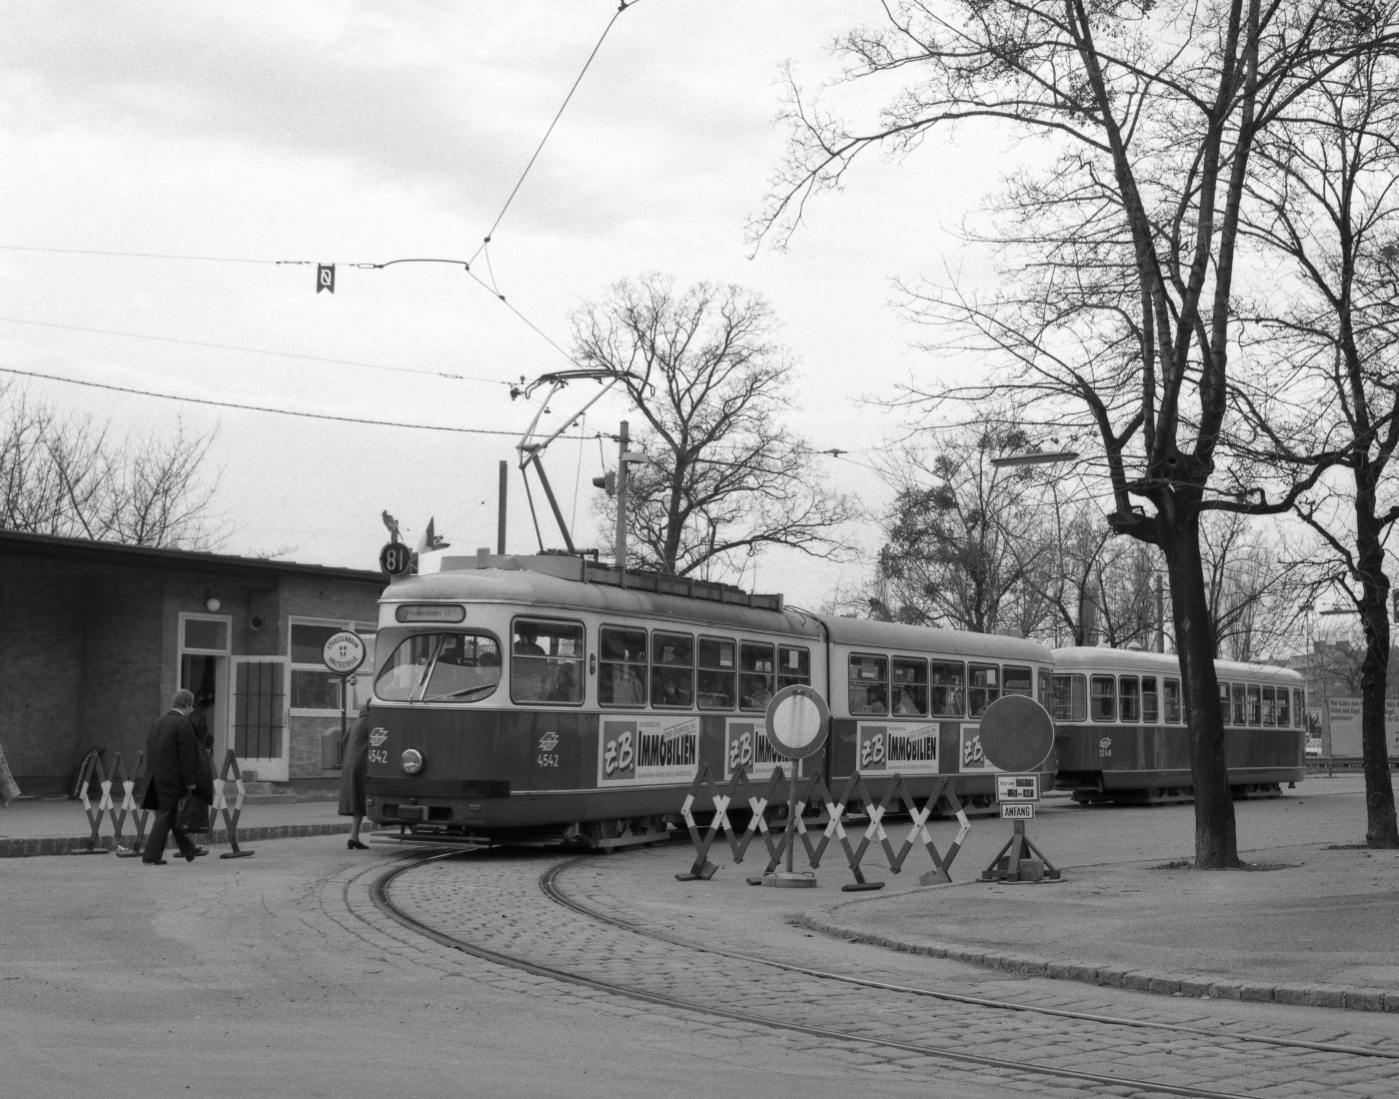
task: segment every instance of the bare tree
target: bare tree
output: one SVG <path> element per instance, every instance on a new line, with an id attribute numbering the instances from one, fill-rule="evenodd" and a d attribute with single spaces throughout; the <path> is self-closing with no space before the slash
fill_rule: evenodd
<path id="1" fill-rule="evenodd" d="M 1096 434 L 1115 507 L 1108 520 L 1117 531 L 1159 547 L 1166 562 L 1191 730 L 1197 867 L 1233 867 L 1239 863 L 1199 539 L 1200 515 L 1209 508 L 1257 513 L 1285 512 L 1321 473 L 1260 477 L 1224 498 L 1211 491 L 1228 403 L 1231 304 L 1244 189 L 1259 136 L 1281 125 L 1289 104 L 1338 65 L 1393 46 L 1396 26 L 1389 6 L 1361 0 L 1241 0 L 1096 3 L 1086 0 L 906 0 L 886 5 L 887 28 L 850 33 L 839 44 L 850 79 L 898 74 L 905 80 L 876 125 L 859 134 L 791 89 L 789 154 L 758 232 L 791 232 L 811 194 L 838 186 L 860 151 L 881 146 L 905 154 L 937 127 L 991 119 L 1046 138 L 1058 155 L 1052 170 L 1013 177 L 1001 237 L 1003 286 L 982 299 L 954 288 L 926 292 L 912 304 L 923 316 L 957 334 L 950 344 L 990 354 L 1002 368 L 988 385 L 925 390 L 931 399 L 983 400 L 1010 390 L 1035 404 L 1050 424 L 1077 423 Z"/>
<path id="2" fill-rule="evenodd" d="M 1393 491 L 1392 463 L 1399 443 L 1399 306 L 1396 302 L 1399 249 L 1399 59 L 1367 54 L 1326 75 L 1288 108 L 1288 125 L 1266 135 L 1257 148 L 1260 167 L 1248 190 L 1253 204 L 1243 227 L 1258 247 L 1274 277 L 1245 310 L 1249 351 L 1277 359 L 1293 377 L 1292 402 L 1282 407 L 1242 385 L 1234 393 L 1254 435 L 1243 442 L 1246 453 L 1306 466 L 1317 453 L 1339 448 L 1349 485 L 1322 482 L 1325 493 L 1307 500 L 1298 512 L 1323 540 L 1335 564 L 1326 579 L 1354 606 L 1366 639 L 1361 692 L 1368 845 L 1399 848 L 1394 790 L 1388 763 L 1385 708 L 1391 642 L 1388 611 L 1391 583 L 1384 566 L 1386 539 L 1399 514 Z"/>
<path id="3" fill-rule="evenodd" d="M 771 340 L 775 321 L 764 299 L 741 288 L 700 283 L 677 295 L 669 278 L 650 273 L 639 280 L 618 282 L 604 301 L 585 305 L 573 315 L 575 358 L 587 367 L 607 369 L 619 378 L 648 426 L 634 437 L 647 462 L 633 467 L 627 486 L 630 559 L 636 565 L 679 576 L 717 568 L 736 570 L 742 555 L 769 545 L 791 547 L 817 557 L 830 557 L 845 549 L 837 528 L 857 514 L 851 502 L 820 487 L 809 448 L 780 422 L 779 413 L 791 405 L 793 370 L 789 354 Z"/>
<path id="4" fill-rule="evenodd" d="M 50 405 L 32 401 L 24 391 L 11 386 L 0 388 L 4 410 L 0 417 L 0 528 L 25 532 L 149 546 L 195 549 L 214 549 L 219 537 L 210 527 L 212 499 L 218 485 L 205 480 L 205 467 L 213 436 L 193 436 L 179 423 L 172 438 L 114 442 L 107 427 L 89 417 L 61 416 Z"/>

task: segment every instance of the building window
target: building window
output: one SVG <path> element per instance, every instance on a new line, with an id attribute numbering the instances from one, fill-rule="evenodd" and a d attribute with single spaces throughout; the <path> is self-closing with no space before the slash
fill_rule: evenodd
<path id="1" fill-rule="evenodd" d="M 182 620 L 182 651 L 187 652 L 195 652 L 219 655 L 229 654 L 229 619 L 225 617 L 209 617 L 194 615 L 183 615 Z"/>
<path id="2" fill-rule="evenodd" d="M 374 679 L 373 653 L 374 647 L 374 630 L 361 628 L 351 621 L 299 621 L 292 619 L 289 629 L 289 657 L 290 665 L 289 702 L 292 712 L 339 713 L 341 706 L 341 677 L 325 668 L 322 656 L 325 643 L 333 634 L 347 630 L 357 632 L 365 642 L 367 653 L 365 662 L 356 674 L 352 698 L 346 701 L 350 709 L 358 705 L 369 696 L 368 686 Z"/>

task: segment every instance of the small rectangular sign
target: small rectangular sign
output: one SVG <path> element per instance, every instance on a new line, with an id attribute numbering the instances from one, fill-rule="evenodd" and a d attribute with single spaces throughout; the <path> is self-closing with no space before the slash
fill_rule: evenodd
<path id="1" fill-rule="evenodd" d="M 1018 804 L 1012 803 L 1001 803 L 1000 808 L 1000 818 L 1005 819 L 1014 819 L 1023 820 L 1035 818 L 1035 806 L 1031 803 Z"/>
<path id="2" fill-rule="evenodd" d="M 997 799 L 1001 802 L 1039 802 L 1039 776 L 1035 774 L 1026 775 L 1006 774 L 998 774 L 996 778 L 997 784 Z"/>

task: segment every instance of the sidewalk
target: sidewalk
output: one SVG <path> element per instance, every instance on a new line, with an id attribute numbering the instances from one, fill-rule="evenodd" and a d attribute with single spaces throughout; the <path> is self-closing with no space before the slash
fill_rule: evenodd
<path id="1" fill-rule="evenodd" d="M 897 950 L 965 961 L 1014 973 L 1079 981 L 1160 994 L 1399 1012 L 1399 959 L 1394 950 L 1394 928 L 1399 925 L 1399 850 L 1365 850 L 1363 783 L 1359 776 L 1313 777 L 1286 798 L 1238 804 L 1241 855 L 1249 871 L 1195 871 L 1188 844 L 1168 857 L 1085 865 L 1087 831 L 1110 821 L 1125 830 L 1171 833 L 1194 823 L 1192 806 L 1134 810 L 1069 808 L 1046 813 L 1028 828 L 1066 877 L 1058 883 L 1020 884 L 967 881 L 986 861 L 958 865 L 953 885 L 877 894 L 811 909 L 799 921 L 809 929 Z"/>
<path id="2" fill-rule="evenodd" d="M 88 850 L 91 827 L 81 801 L 61 799 L 19 799 L 0 809 L 0 858 L 66 854 Z M 240 846 L 269 839 L 349 833 L 351 818 L 338 816 L 336 800 L 290 802 L 283 804 L 245 803 L 238 821 L 237 836 Z M 230 842 L 220 813 L 214 832 L 200 837 L 202 843 L 209 846 L 224 845 Z M 112 848 L 113 823 L 109 814 L 104 814 L 100 827 L 99 847 Z M 128 846 L 136 828 L 134 818 L 128 813 L 123 830 L 123 846 Z"/>

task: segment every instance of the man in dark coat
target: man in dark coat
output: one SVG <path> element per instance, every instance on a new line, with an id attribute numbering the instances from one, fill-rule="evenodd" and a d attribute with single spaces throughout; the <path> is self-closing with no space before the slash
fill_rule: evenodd
<path id="1" fill-rule="evenodd" d="M 213 800 L 212 779 L 207 766 L 201 766 L 202 755 L 189 717 L 195 706 L 191 691 L 181 689 L 174 694 L 171 710 L 155 722 L 148 735 L 146 761 L 149 778 L 142 801 L 142 808 L 156 810 L 150 834 L 143 849 L 143 864 L 166 865 L 163 855 L 168 835 L 172 832 L 178 849 L 188 862 L 198 855 L 207 854 L 207 849 L 196 845 L 185 832 L 173 827 L 179 800 L 187 794 L 198 794 L 208 802 Z"/>

